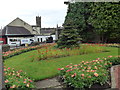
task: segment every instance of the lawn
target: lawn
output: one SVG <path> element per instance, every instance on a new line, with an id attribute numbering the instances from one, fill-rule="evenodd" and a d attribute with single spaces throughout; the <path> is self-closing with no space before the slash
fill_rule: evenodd
<path id="1" fill-rule="evenodd" d="M 67 65 L 71 63 L 76 64 L 82 61 L 91 61 L 97 58 L 99 58 L 106 57 L 111 55 L 114 56 L 118 55 L 118 48 L 112 47 L 104 47 L 109 50 L 109 52 L 93 53 L 81 55 L 75 55 L 67 57 L 64 57 L 52 59 L 52 58 L 48 60 L 43 60 L 31 62 L 31 58 L 30 56 L 36 53 L 36 50 L 35 50 L 21 54 L 10 58 L 5 60 L 4 64 L 5 66 L 15 68 L 17 70 L 22 70 L 27 73 L 27 76 L 30 77 L 35 80 L 40 80 L 56 76 L 58 73 L 57 67 L 58 68 L 65 67 Z"/>

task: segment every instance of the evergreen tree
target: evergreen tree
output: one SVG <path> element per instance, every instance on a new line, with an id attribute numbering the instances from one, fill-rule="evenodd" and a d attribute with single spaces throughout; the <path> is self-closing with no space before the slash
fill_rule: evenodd
<path id="1" fill-rule="evenodd" d="M 77 2 L 73 3 L 70 3 L 68 7 L 68 11 L 66 16 L 65 19 L 63 26 L 65 27 L 66 26 L 71 26 L 71 28 L 77 29 L 77 31 L 79 35 L 79 37 L 83 39 L 83 41 L 93 40 L 95 35 L 92 34 L 94 34 L 92 30 L 92 26 L 90 25 L 89 24 L 87 21 L 90 15 L 90 7 L 91 3 L 89 2 Z"/>
<path id="2" fill-rule="evenodd" d="M 79 45 L 79 43 L 78 43 L 80 39 L 79 40 L 78 34 L 76 29 L 71 29 L 67 27 L 68 28 L 65 28 L 62 32 L 60 37 L 57 43 L 59 48 L 69 48 L 78 47 Z"/>

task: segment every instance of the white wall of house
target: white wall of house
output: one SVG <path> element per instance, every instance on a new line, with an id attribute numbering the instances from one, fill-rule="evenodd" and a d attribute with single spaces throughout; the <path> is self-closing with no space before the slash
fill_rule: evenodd
<path id="1" fill-rule="evenodd" d="M 7 44 L 9 44 L 11 46 L 20 46 L 21 44 L 21 40 L 24 39 L 33 39 L 34 41 L 34 38 L 32 37 L 7 37 Z M 12 41 L 11 42 L 11 40 L 12 40 Z M 29 43 L 28 42 L 28 44 L 29 44 Z"/>
<path id="2" fill-rule="evenodd" d="M 51 36 L 49 35 L 40 35 L 38 36 L 34 36 L 34 40 L 37 42 L 42 42 L 46 41 L 47 38 Z M 50 35 L 54 38 L 52 39 L 55 40 L 55 35 Z"/>

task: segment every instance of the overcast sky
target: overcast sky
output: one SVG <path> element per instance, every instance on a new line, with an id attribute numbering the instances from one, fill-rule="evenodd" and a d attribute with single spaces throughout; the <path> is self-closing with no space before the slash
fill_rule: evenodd
<path id="1" fill-rule="evenodd" d="M 66 15 L 67 9 L 67 5 L 64 4 L 64 1 L 66 0 L 1 0 L 0 3 L 0 28 L 1 26 L 3 27 L 10 23 L 12 21 L 16 18 L 18 17 L 25 21 L 26 22 L 31 25 L 35 25 L 36 23 L 35 19 L 37 15 L 41 16 L 42 27 L 56 27 L 56 25 L 57 23 L 60 27 L 64 21 Z"/>

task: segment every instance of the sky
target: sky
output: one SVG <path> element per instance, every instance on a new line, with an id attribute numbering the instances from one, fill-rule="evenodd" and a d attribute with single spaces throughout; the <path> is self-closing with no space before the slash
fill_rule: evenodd
<path id="1" fill-rule="evenodd" d="M 64 1 L 66 0 L 1 0 L 0 11 L 1 12 L 0 15 L 0 27 L 2 27 L 2 28 L 18 17 L 27 23 L 31 25 L 35 25 L 36 23 L 36 16 L 41 16 L 41 24 L 42 28 L 47 27 L 45 28 L 50 27 L 56 27 L 57 23 L 59 26 L 63 26 L 62 25 L 65 19 L 65 17 L 67 13 L 67 8 L 68 6 L 64 4 Z"/>

